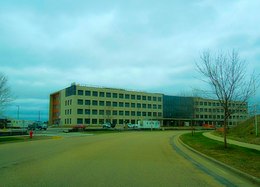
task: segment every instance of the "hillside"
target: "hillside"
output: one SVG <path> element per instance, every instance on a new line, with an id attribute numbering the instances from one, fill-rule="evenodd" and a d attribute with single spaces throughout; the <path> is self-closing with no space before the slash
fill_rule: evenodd
<path id="1" fill-rule="evenodd" d="M 256 144 L 260 144 L 260 115 L 257 116 L 258 124 L 258 137 L 256 137 L 255 119 L 255 117 L 252 117 L 245 121 L 241 123 L 235 127 L 229 129 L 227 134 L 228 138 L 233 139 L 244 142 Z"/>

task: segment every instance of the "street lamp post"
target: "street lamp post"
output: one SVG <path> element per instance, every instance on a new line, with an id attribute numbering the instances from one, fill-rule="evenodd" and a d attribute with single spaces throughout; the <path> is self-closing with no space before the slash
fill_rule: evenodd
<path id="1" fill-rule="evenodd" d="M 17 119 L 19 120 L 20 107 L 21 106 L 17 105 Z"/>
<path id="2" fill-rule="evenodd" d="M 255 103 L 255 128 L 256 136 L 258 136 L 258 125 L 257 122 L 258 124 L 257 117 L 257 106 Z"/>

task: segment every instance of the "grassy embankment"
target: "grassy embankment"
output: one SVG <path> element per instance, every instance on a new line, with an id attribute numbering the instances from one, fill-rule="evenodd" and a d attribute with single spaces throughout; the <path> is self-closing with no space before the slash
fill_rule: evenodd
<path id="1" fill-rule="evenodd" d="M 256 144 L 260 145 L 260 117 L 258 114 L 257 118 L 258 124 L 258 134 L 257 138 L 256 136 L 255 117 L 250 118 L 247 120 L 239 124 L 235 127 L 229 129 L 227 133 L 227 138 L 243 142 L 249 143 Z M 212 134 L 219 136 L 223 136 L 223 133 L 221 132 L 216 131 Z"/>
<path id="2" fill-rule="evenodd" d="M 198 151 L 209 156 L 226 164 L 242 171 L 256 177 L 260 178 L 260 151 L 244 148 L 238 146 L 232 145 L 228 145 L 227 149 L 224 148 L 223 142 L 215 141 L 203 136 L 201 131 L 192 136 L 191 133 L 185 134 L 181 136 L 181 140 L 186 144 Z"/>

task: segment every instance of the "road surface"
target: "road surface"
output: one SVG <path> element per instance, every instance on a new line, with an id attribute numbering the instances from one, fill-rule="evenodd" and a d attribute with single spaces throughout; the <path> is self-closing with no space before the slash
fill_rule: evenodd
<path id="1" fill-rule="evenodd" d="M 112 133 L 88 136 L 58 137 L 57 136 L 52 139 L 28 142 L 5 144 L 0 145 L 0 186 L 72 186 L 108 186 L 119 187 L 132 186 L 136 187 L 141 186 L 208 186 L 254 186 L 246 180 L 229 172 L 222 168 L 207 161 L 180 145 L 177 139 L 177 135 L 181 132 L 171 131 L 163 132 L 128 132 Z"/>

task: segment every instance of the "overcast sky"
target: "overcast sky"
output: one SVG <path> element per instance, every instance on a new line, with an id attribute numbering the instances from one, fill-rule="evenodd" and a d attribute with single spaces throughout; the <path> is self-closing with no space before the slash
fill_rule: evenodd
<path id="1" fill-rule="evenodd" d="M 239 51 L 241 57 L 247 61 L 249 72 L 254 69 L 259 72 L 260 68 L 260 0 L 159 0 L 131 0 L 127 1 L 113 0 L 94 1 L 82 0 L 9 0 L 0 2 L 0 71 L 8 77 L 9 84 L 16 99 L 6 111 L 6 115 L 16 118 L 18 106 L 20 110 L 20 119 L 26 119 L 37 120 L 40 112 L 41 120 L 48 120 L 49 94 L 69 86 L 73 82 L 84 84 L 139 90 L 176 95 L 203 87 L 204 83 L 197 79 L 195 68 L 195 61 L 199 60 L 199 56 L 204 50 L 223 51 L 235 49 Z"/>

